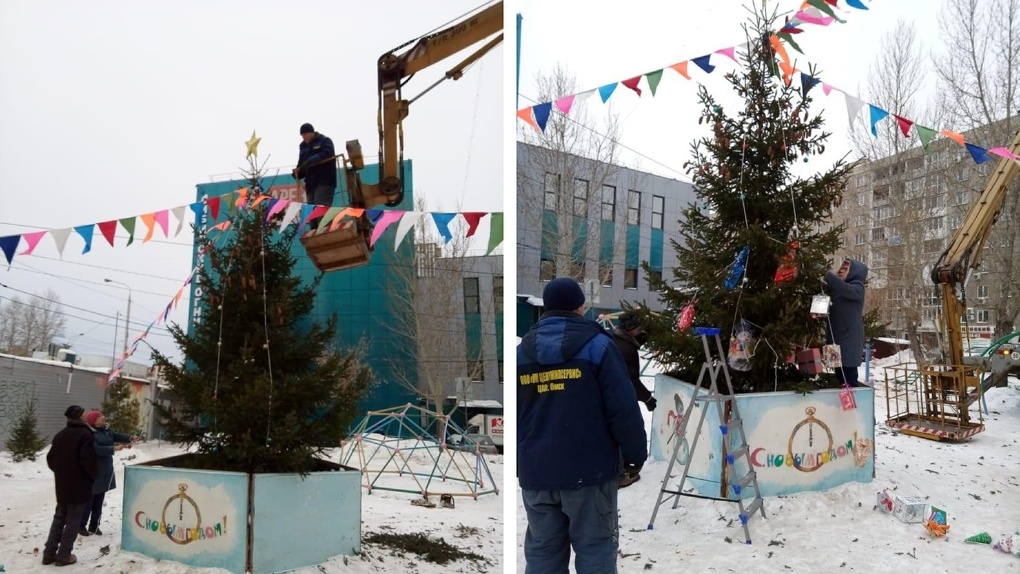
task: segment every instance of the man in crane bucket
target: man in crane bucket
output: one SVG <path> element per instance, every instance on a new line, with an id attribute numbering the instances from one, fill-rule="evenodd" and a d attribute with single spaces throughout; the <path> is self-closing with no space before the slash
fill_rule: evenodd
<path id="1" fill-rule="evenodd" d="M 293 171 L 294 180 L 304 179 L 306 203 L 325 206 L 332 206 L 337 184 L 334 144 L 330 138 L 320 133 L 316 132 L 310 123 L 304 123 L 300 129 L 302 141 L 299 147 L 299 158 L 297 167 Z M 320 218 L 309 221 L 309 227 L 313 229 L 318 225 Z"/>

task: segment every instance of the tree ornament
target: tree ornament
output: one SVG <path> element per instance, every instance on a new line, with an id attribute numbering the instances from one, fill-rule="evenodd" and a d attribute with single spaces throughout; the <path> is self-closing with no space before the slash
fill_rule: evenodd
<path id="1" fill-rule="evenodd" d="M 696 298 L 685 303 L 681 310 L 680 314 L 677 321 L 677 327 L 680 332 L 683 332 L 690 328 L 693 323 L 695 311 L 695 305 L 697 302 Z"/>
<path id="2" fill-rule="evenodd" d="M 744 246 L 738 254 L 724 285 L 727 289 L 732 290 L 737 286 L 744 273 L 747 258 L 749 251 L 748 247 Z"/>
<path id="3" fill-rule="evenodd" d="M 798 276 L 798 270 L 795 259 L 799 246 L 799 241 L 792 241 L 777 270 L 774 279 L 777 284 L 793 281 Z"/>

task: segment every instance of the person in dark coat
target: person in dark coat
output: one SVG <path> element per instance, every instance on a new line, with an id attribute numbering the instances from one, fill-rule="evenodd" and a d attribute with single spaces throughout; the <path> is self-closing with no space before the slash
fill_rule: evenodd
<path id="1" fill-rule="evenodd" d="M 863 314 L 865 299 L 865 284 L 869 270 L 865 264 L 859 261 L 846 259 L 836 274 L 828 270 L 824 277 L 824 281 L 832 291 L 832 303 L 829 316 L 831 328 L 826 341 L 840 346 L 842 365 L 836 372 L 838 380 L 852 386 L 858 386 L 858 367 L 861 365 L 865 341 Z"/>
<path id="2" fill-rule="evenodd" d="M 613 341 L 622 354 L 630 379 L 633 385 L 638 401 L 645 405 L 647 411 L 654 411 L 657 403 L 651 392 L 644 385 L 640 379 L 640 364 L 639 349 L 648 341 L 648 335 L 643 330 L 636 316 L 628 313 L 620 315 L 618 326 L 613 329 Z"/>
<path id="3" fill-rule="evenodd" d="M 300 129 L 302 141 L 299 147 L 299 157 L 298 164 L 293 173 L 295 180 L 304 178 L 306 203 L 324 206 L 332 206 L 337 185 L 337 176 L 334 144 L 330 138 L 320 133 L 316 132 L 310 123 L 304 123 Z M 321 218 L 317 218 L 309 221 L 309 227 L 314 230 Z"/>
<path id="4" fill-rule="evenodd" d="M 93 484 L 99 472 L 92 430 L 82 419 L 84 408 L 72 404 L 64 413 L 67 420 L 66 427 L 54 436 L 51 447 L 46 457 L 48 466 L 54 474 L 57 504 L 55 513 L 44 549 L 42 564 L 66 565 L 75 563 L 77 559 L 71 552 L 78 533 L 78 525 L 82 514 L 91 503 Z"/>
<path id="5" fill-rule="evenodd" d="M 79 525 L 79 535 L 83 536 L 96 535 L 102 535 L 99 525 L 102 509 L 107 492 L 116 488 L 113 460 L 114 452 L 121 449 L 125 445 L 131 445 L 132 437 L 126 434 L 116 432 L 111 430 L 103 414 L 97 410 L 92 410 L 84 416 L 85 422 L 92 428 L 99 471 L 98 475 L 93 485 L 93 495 L 91 503 L 82 515 Z"/>
<path id="6" fill-rule="evenodd" d="M 518 460 L 517 472 L 528 523 L 524 544 L 526 572 L 567 572 L 572 547 L 576 555 L 575 568 L 578 573 L 615 572 L 618 548 L 618 479 L 622 472 L 638 474 L 647 457 L 647 437 L 642 416 L 621 355 L 609 336 L 598 323 L 583 317 L 584 292 L 574 279 L 560 277 L 549 282 L 543 292 L 545 312 L 537 324 L 525 335 L 517 349 Z"/>

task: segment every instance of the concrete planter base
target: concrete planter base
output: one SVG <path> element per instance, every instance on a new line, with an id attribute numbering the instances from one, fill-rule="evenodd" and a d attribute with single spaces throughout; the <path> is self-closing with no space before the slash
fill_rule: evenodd
<path id="1" fill-rule="evenodd" d="M 846 411 L 841 405 L 839 389 L 821 390 L 805 395 L 794 392 L 752 393 L 737 395 L 737 402 L 762 496 L 783 495 L 806 491 L 823 491 L 848 482 L 871 482 L 874 476 L 874 390 L 869 387 L 853 388 L 857 407 Z M 681 446 L 675 471 L 678 478 L 687 457 L 693 456 L 688 481 L 698 494 L 735 499 L 732 489 L 726 488 L 723 473 L 723 445 L 719 418 L 715 405 L 699 402 L 695 406 L 686 434 L 679 438 Z M 673 454 L 682 417 L 695 391 L 696 386 L 661 374 L 655 378 L 655 395 L 658 405 L 652 419 L 651 458 L 667 462 Z M 689 450 L 704 405 L 708 407 L 705 421 L 693 455 Z M 748 468 L 737 464 L 737 475 L 744 475 Z M 744 490 L 743 497 L 753 496 Z"/>
<path id="2" fill-rule="evenodd" d="M 219 567 L 238 574 L 271 574 L 322 563 L 334 555 L 359 553 L 361 534 L 361 492 L 358 472 L 327 461 L 319 461 L 321 469 L 302 478 L 299 474 L 258 474 L 190 469 L 185 467 L 190 455 L 183 455 L 125 467 L 122 533 L 122 549 L 160 560 L 169 560 L 197 567 Z"/>

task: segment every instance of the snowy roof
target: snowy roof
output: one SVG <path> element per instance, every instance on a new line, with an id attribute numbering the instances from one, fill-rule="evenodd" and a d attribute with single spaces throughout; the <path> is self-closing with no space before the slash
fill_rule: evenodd
<path id="1" fill-rule="evenodd" d="M 478 400 L 459 401 L 458 407 L 470 408 L 502 408 L 503 406 L 500 402 L 495 400 L 480 399 Z M 456 399 L 456 397 L 447 397 L 452 399 Z"/>
<path id="2" fill-rule="evenodd" d="M 908 345 L 910 340 L 884 337 L 880 337 L 875 339 L 886 343 L 902 345 Z"/>
<path id="3" fill-rule="evenodd" d="M 52 360 L 46 359 L 36 359 L 28 357 L 0 353 L 0 357 L 14 359 L 14 360 L 55 366 L 70 367 L 78 371 L 83 371 L 103 374 L 107 374 L 109 372 L 109 368 L 97 368 L 81 367 L 65 361 Z"/>
<path id="4" fill-rule="evenodd" d="M 520 299 L 525 299 L 527 303 L 533 306 L 540 307 L 544 307 L 544 303 L 542 299 L 533 295 L 527 294 L 519 294 L 516 296 Z"/>

